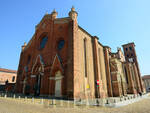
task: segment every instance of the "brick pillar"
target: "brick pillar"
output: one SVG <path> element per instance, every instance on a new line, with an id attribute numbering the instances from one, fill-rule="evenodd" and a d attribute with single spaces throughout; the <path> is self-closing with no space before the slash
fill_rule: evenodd
<path id="1" fill-rule="evenodd" d="M 94 78 L 95 82 L 98 80 L 100 81 L 101 80 L 100 77 L 100 71 L 99 73 L 100 69 L 100 66 L 98 62 L 99 62 L 98 55 L 98 46 L 97 48 L 98 38 L 97 37 L 93 37 L 93 41 L 92 39 L 93 43 L 93 52 L 94 66 Z M 95 96 L 96 98 L 100 98 L 100 89 L 101 88 L 97 87 L 96 82 L 95 84 L 94 82 L 95 88 Z"/>
<path id="2" fill-rule="evenodd" d="M 107 85 L 108 95 L 109 97 L 113 97 L 112 86 L 111 80 L 110 67 L 110 63 L 109 54 L 109 50 L 108 49 L 110 48 L 106 47 L 104 49 L 104 55 L 105 61 L 106 71 Z"/>
<path id="3" fill-rule="evenodd" d="M 134 57 L 135 56 L 134 60 L 135 58 L 135 61 L 134 61 L 137 68 L 138 76 L 139 81 L 141 89 L 142 93 L 143 92 L 143 88 L 141 75 L 139 66 L 136 54 L 136 51 L 134 47 L 133 49 L 135 53 Z"/>
<path id="4" fill-rule="evenodd" d="M 79 69 L 78 69 L 80 64 L 78 63 L 80 63 L 79 60 L 78 51 L 80 51 L 80 49 L 78 45 L 77 32 L 78 34 L 77 29 L 78 29 L 77 22 L 75 19 L 73 22 L 73 77 L 74 85 L 73 83 L 74 87 L 74 97 L 75 99 L 80 98 L 80 93 L 79 95 L 80 90 L 79 83 L 78 84 L 80 74 Z"/>
<path id="5" fill-rule="evenodd" d="M 142 93 L 143 91 L 142 79 L 141 76 L 139 66 L 137 62 L 135 62 L 135 63 L 137 67 L 138 77 L 141 89 Z"/>
<path id="6" fill-rule="evenodd" d="M 78 28 L 77 17 L 78 13 L 76 12 L 74 7 L 73 6 L 70 12 L 69 11 L 69 16 L 72 21 L 72 38 L 71 36 L 72 40 L 72 60 L 73 64 L 72 67 L 73 83 L 73 95 L 74 99 L 78 99 L 81 98 L 83 93 L 81 89 L 81 81 L 80 77 L 82 76 L 81 73 L 80 69 L 81 69 L 79 53 L 80 49 L 79 41 L 78 32 Z"/>
<path id="7" fill-rule="evenodd" d="M 136 83 L 137 88 L 137 92 L 141 92 L 140 81 L 139 80 L 137 68 L 135 64 L 134 62 L 133 67 L 135 75 Z"/>

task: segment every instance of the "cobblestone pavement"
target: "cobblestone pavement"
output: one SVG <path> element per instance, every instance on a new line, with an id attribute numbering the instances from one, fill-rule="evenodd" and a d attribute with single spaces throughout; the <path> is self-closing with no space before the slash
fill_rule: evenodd
<path id="1" fill-rule="evenodd" d="M 43 105 L 27 103 L 19 101 L 13 100 L 15 99 L 10 99 L 0 98 L 0 113 L 150 113 L 150 97 L 147 98 L 129 105 L 117 108 L 113 108 L 99 107 L 69 107 L 71 108 L 65 107 L 58 107 L 60 106 L 52 107 L 47 107 Z"/>

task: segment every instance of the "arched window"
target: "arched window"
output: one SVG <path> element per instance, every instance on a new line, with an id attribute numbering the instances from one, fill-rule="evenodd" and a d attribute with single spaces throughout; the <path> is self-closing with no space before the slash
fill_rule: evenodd
<path id="1" fill-rule="evenodd" d="M 12 82 L 16 81 L 15 80 L 15 76 L 12 77 Z"/>
<path id="2" fill-rule="evenodd" d="M 129 48 L 132 52 L 132 47 L 130 47 Z"/>
<path id="3" fill-rule="evenodd" d="M 64 47 L 65 41 L 64 40 L 60 40 L 58 43 L 58 47 L 57 45 L 58 50 L 60 50 Z"/>
<path id="4" fill-rule="evenodd" d="M 40 49 L 43 49 L 45 46 L 48 39 L 48 37 L 46 36 L 44 37 L 43 37 L 40 43 Z"/>
<path id="5" fill-rule="evenodd" d="M 86 53 L 87 55 L 86 48 L 87 45 L 86 44 L 87 41 L 85 37 L 84 39 L 84 59 L 85 71 L 85 77 L 87 77 L 87 56 Z"/>

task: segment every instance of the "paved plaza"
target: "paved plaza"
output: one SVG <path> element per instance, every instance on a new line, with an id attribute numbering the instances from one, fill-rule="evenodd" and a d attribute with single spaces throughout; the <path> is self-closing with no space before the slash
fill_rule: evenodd
<path id="1" fill-rule="evenodd" d="M 116 108 L 98 107 L 87 107 L 83 106 L 77 107 L 68 107 L 58 106 L 52 107 L 54 106 L 48 107 L 44 105 L 36 104 L 35 104 L 23 102 L 20 100 L 4 98 L 0 98 L 0 113 L 150 113 L 150 96 L 132 104 L 127 105 L 122 107 Z"/>

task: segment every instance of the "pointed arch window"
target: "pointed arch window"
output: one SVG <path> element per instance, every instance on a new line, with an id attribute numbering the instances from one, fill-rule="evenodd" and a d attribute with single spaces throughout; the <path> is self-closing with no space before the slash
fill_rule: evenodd
<path id="1" fill-rule="evenodd" d="M 58 43 L 58 48 L 57 46 L 58 50 L 60 50 L 64 47 L 65 41 L 64 40 L 60 40 Z"/>
<path id="2" fill-rule="evenodd" d="M 84 40 L 84 63 L 85 73 L 85 77 L 87 77 L 87 53 L 86 48 L 87 44 L 86 46 L 87 39 L 85 37 Z"/>
<path id="3" fill-rule="evenodd" d="M 43 49 L 45 46 L 47 42 L 48 38 L 46 35 L 45 37 L 43 37 L 40 43 L 40 49 Z"/>

